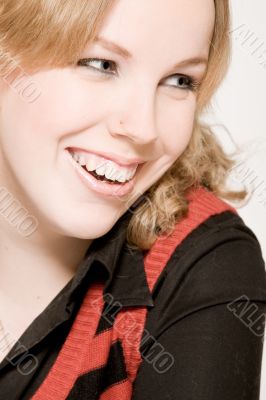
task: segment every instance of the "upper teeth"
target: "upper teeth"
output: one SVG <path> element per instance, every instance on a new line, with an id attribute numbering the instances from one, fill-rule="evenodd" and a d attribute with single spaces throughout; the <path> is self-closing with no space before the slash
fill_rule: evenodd
<path id="1" fill-rule="evenodd" d="M 106 178 L 115 181 L 124 182 L 130 180 L 134 175 L 136 171 L 138 165 L 131 167 L 122 167 L 112 161 L 96 155 L 91 153 L 83 152 L 71 151 L 72 157 L 82 166 L 86 166 L 87 171 L 93 171 L 95 170 L 98 175 L 105 175 Z"/>

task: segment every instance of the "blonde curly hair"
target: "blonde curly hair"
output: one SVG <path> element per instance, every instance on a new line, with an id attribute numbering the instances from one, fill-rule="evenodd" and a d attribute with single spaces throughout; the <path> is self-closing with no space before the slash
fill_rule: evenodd
<path id="1" fill-rule="evenodd" d="M 215 6 L 215 25 L 210 47 L 208 67 L 203 81 L 197 95 L 197 107 L 195 115 L 192 137 L 185 151 L 159 180 L 149 188 L 145 195 L 145 200 L 132 214 L 127 231 L 127 241 L 130 248 L 150 249 L 159 235 L 171 232 L 180 219 L 185 216 L 188 210 L 187 191 L 201 185 L 219 196 L 229 200 L 243 200 L 247 195 L 246 191 L 234 191 L 226 189 L 225 182 L 229 172 L 235 162 L 225 153 L 210 127 L 200 122 L 200 115 L 210 104 L 210 100 L 226 74 L 230 60 L 230 13 L 228 0 L 214 0 Z M 2 0 L 0 7 L 0 76 L 4 76 L 19 67 L 29 71 L 36 71 L 45 67 L 63 67 L 78 61 L 78 57 L 87 45 L 94 40 L 100 30 L 106 16 L 112 9 L 114 0 L 52 0 Z"/>

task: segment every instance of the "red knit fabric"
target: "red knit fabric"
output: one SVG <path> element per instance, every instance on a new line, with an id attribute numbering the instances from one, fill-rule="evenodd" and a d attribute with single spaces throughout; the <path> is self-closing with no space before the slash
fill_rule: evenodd
<path id="1" fill-rule="evenodd" d="M 113 326 L 105 329 L 99 333 L 95 333 L 103 310 L 104 303 L 103 294 L 104 283 L 97 283 L 89 288 L 65 342 L 55 362 L 44 381 L 31 399 L 38 400 L 50 400 L 79 399 L 84 398 L 80 395 L 75 397 L 73 392 L 77 379 L 84 374 L 105 366 L 108 360 L 111 345 L 118 342 L 122 344 L 123 356 L 125 361 L 127 376 L 126 378 L 107 387 L 102 392 L 99 388 L 99 396 L 92 399 L 107 400 L 130 400 L 132 395 L 132 385 L 135 379 L 142 359 L 139 348 L 147 314 L 147 307 L 137 307 L 123 308 L 116 316 Z M 202 187 L 189 192 L 188 198 L 190 202 L 188 215 L 176 224 L 175 230 L 169 235 L 160 236 L 144 258 L 145 271 L 151 292 L 159 276 L 175 249 L 190 232 L 211 216 L 229 210 L 236 213 L 235 209 Z"/>

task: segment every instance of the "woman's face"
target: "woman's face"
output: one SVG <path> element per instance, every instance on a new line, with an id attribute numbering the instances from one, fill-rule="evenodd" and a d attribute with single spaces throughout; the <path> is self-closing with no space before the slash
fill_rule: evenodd
<path id="1" fill-rule="evenodd" d="M 26 101 L 12 87 L 2 80 L 0 95 L 0 153 L 1 185 L 6 187 L 42 224 L 63 235 L 89 239 L 101 236 L 107 232 L 136 199 L 157 181 L 163 175 L 186 148 L 192 134 L 197 92 L 193 90 L 192 80 L 200 82 L 204 75 L 214 23 L 215 11 L 213 0 L 119 0 L 113 7 L 99 34 L 100 40 L 84 49 L 78 64 L 63 68 L 45 69 L 29 76 L 41 89 L 41 95 L 32 102 Z M 122 166 L 117 164 L 130 164 L 136 158 L 145 164 L 137 168 L 134 184 L 130 192 L 124 192 L 125 186 L 119 185 L 115 194 L 112 183 L 105 183 L 106 193 L 101 182 L 97 180 L 70 156 L 69 149 L 77 158 L 77 150 L 84 154 L 79 161 L 94 168 L 109 165 L 109 179 L 115 179 L 119 175 L 128 180 L 134 166 Z M 93 157 L 94 153 L 105 155 L 102 159 Z M 93 183 L 85 184 L 86 175 Z M 84 181 L 80 175 L 82 170 Z M 96 181 L 99 189 L 95 189 Z"/>

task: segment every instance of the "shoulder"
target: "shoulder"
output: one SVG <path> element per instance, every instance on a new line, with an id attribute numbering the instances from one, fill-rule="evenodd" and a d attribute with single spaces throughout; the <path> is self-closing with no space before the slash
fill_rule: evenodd
<path id="1" fill-rule="evenodd" d="M 160 388 L 171 389 L 172 398 L 176 398 L 182 392 L 185 398 L 241 399 L 254 397 L 259 391 L 259 377 L 264 331 L 264 319 L 266 311 L 266 279 L 265 266 L 259 243 L 254 233 L 244 222 L 238 214 L 224 203 L 210 195 L 202 192 L 199 201 L 196 196 L 190 205 L 188 216 L 178 223 L 173 233 L 157 243 L 150 258 L 152 272 L 161 266 L 162 254 L 166 254 L 167 262 L 153 288 L 154 307 L 148 311 L 143 338 L 140 348 L 143 360 L 134 389 L 140 399 L 143 392 L 149 390 L 150 398 L 160 392 Z M 167 369 L 167 373 L 158 373 L 159 359 L 162 366 L 169 365 L 175 367 Z M 227 366 L 221 372 L 222 365 Z M 152 379 L 153 385 L 148 384 Z"/>
<path id="2" fill-rule="evenodd" d="M 201 292 L 204 290 L 210 295 L 226 300 L 226 293 L 228 297 L 235 296 L 242 292 L 256 300 L 262 300 L 266 301 L 266 280 L 265 263 L 263 258 L 260 244 L 255 234 L 244 222 L 239 215 L 229 211 L 225 211 L 219 214 L 211 216 L 194 229 L 183 241 L 180 245 L 176 246 L 169 260 L 165 269 L 165 274 L 172 278 L 182 275 L 183 283 L 183 287 L 190 291 L 196 288 Z"/>
<path id="3" fill-rule="evenodd" d="M 265 280 L 265 267 L 260 244 L 254 232 L 250 229 L 232 206 L 205 189 L 201 187 L 189 193 L 189 208 L 187 216 L 177 223 L 175 228 L 171 235 L 165 237 L 158 241 L 158 248 L 164 248 L 166 265 L 163 271 L 163 276 L 168 276 L 190 280 L 190 288 L 195 278 L 199 284 L 202 279 L 212 287 L 216 284 L 221 288 L 227 289 L 228 280 L 237 280 L 238 286 L 244 285 L 246 290 L 254 288 L 257 296 L 262 284 L 262 295 L 265 296 L 266 285 Z M 153 251 L 155 254 L 157 249 L 155 244 Z"/>
<path id="4" fill-rule="evenodd" d="M 152 312 L 155 320 L 162 319 L 158 327 L 163 327 L 185 317 L 193 312 L 216 305 L 229 303 L 242 296 L 252 301 L 266 302 L 266 279 L 265 264 L 263 259 L 260 245 L 255 234 L 234 210 L 226 207 L 226 203 L 222 202 L 224 209 L 202 218 L 202 221 L 190 229 L 188 234 L 176 245 L 153 289 L 153 294 L 155 306 Z M 200 210 L 196 207 L 196 212 Z"/>

